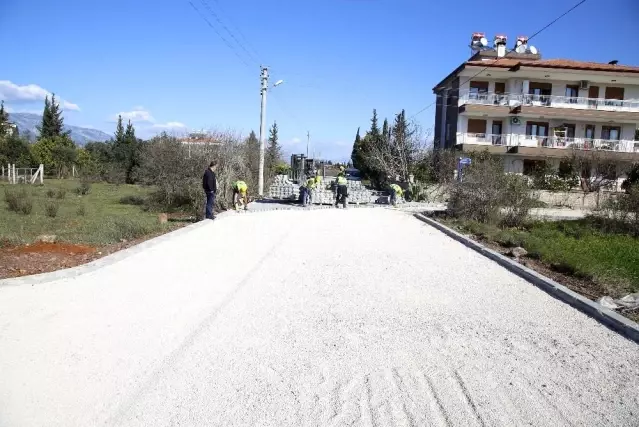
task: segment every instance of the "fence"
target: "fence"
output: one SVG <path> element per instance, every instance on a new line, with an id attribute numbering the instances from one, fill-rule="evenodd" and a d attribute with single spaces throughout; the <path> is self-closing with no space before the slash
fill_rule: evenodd
<path id="1" fill-rule="evenodd" d="M 7 180 L 11 184 L 29 183 L 34 184 L 37 180 L 41 184 L 43 183 L 44 167 L 41 163 L 38 168 L 16 168 L 15 164 L 7 164 L 6 170 L 4 165 L 1 166 L 2 180 Z"/>

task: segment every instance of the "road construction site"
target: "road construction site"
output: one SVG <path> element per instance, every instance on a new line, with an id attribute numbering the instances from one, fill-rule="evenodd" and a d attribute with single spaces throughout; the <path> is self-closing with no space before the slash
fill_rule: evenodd
<path id="1" fill-rule="evenodd" d="M 224 215 L 163 237 L 159 242 L 78 274 L 0 282 L 0 426 L 157 426 L 190 425 L 252 426 L 522 426 L 638 426 L 639 400 L 639 346 L 403 211 L 380 208 L 271 211 Z"/>

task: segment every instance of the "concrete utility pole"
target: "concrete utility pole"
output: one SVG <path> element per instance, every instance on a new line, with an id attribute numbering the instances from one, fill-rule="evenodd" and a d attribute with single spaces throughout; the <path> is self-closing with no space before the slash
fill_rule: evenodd
<path id="1" fill-rule="evenodd" d="M 268 89 L 268 67 L 261 66 L 261 74 L 260 78 L 261 82 L 261 103 L 260 126 L 260 147 L 259 166 L 258 189 L 258 193 L 261 198 L 264 194 L 264 169 L 265 155 L 266 111 L 266 96 Z"/>
<path id="2" fill-rule="evenodd" d="M 307 142 L 306 153 L 307 159 L 309 156 L 309 149 L 310 137 L 310 133 L 311 132 L 307 131 Z"/>

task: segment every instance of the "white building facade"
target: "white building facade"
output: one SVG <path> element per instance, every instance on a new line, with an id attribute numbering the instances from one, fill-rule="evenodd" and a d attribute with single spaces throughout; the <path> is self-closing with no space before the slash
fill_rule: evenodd
<path id="1" fill-rule="evenodd" d="M 536 50 L 532 53 L 518 44 L 519 49 L 510 51 L 494 48 L 478 49 L 474 55 L 449 75 L 432 90 L 437 96 L 435 131 L 435 148 L 455 148 L 463 152 L 487 150 L 492 153 L 503 156 L 505 171 L 528 174 L 538 161 L 546 161 L 557 167 L 562 160 L 576 153 L 593 155 L 615 165 L 617 178 L 621 180 L 626 170 L 635 162 L 639 162 L 639 141 L 634 141 L 639 120 L 639 67 L 619 65 L 616 61 L 606 64 L 566 60 L 542 60 Z"/>

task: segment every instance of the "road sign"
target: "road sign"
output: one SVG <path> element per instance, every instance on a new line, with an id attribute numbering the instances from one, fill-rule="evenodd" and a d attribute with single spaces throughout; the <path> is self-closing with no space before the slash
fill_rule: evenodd
<path id="1" fill-rule="evenodd" d="M 459 161 L 460 164 L 463 165 L 470 165 L 472 161 L 470 158 L 461 158 Z"/>

